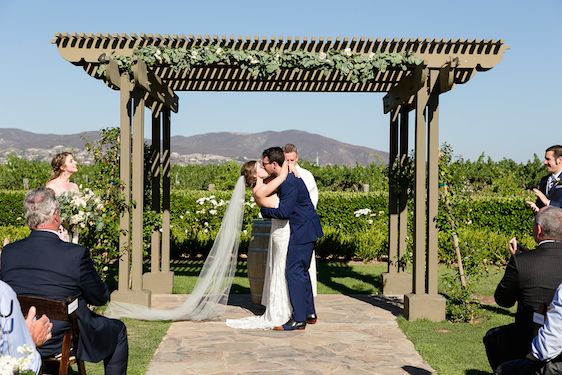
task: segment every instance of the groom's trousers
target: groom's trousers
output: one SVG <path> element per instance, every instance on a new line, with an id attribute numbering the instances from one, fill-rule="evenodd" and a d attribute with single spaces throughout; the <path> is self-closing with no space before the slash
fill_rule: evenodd
<path id="1" fill-rule="evenodd" d="M 310 266 L 312 254 L 314 246 L 314 242 L 295 245 L 290 243 L 288 248 L 286 268 L 286 276 L 291 304 L 293 309 L 293 319 L 298 322 L 305 322 L 307 314 L 315 314 L 315 310 L 310 276 L 308 270 Z"/>

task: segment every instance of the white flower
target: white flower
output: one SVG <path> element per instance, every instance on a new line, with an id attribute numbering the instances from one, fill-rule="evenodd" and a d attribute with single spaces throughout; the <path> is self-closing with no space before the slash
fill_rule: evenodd
<path id="1" fill-rule="evenodd" d="M 343 54 L 349 57 L 350 56 L 352 55 L 352 52 L 350 48 L 348 47 L 344 49 Z"/>
<path id="2" fill-rule="evenodd" d="M 368 208 L 363 208 L 365 209 L 360 209 L 354 212 L 354 216 L 357 217 L 364 215 L 367 215 L 371 213 L 371 210 Z"/>
<path id="3" fill-rule="evenodd" d="M 253 56 L 250 56 L 250 63 L 253 64 L 258 64 L 259 62 L 260 61 Z"/>
<path id="4" fill-rule="evenodd" d="M 217 213 L 217 210 L 213 209 L 211 209 L 210 211 L 209 209 L 209 214 L 214 215 L 218 214 Z"/>
<path id="5" fill-rule="evenodd" d="M 373 224 L 373 220 L 371 219 L 369 219 L 367 220 L 368 224 Z"/>
<path id="6" fill-rule="evenodd" d="M 24 371 L 32 369 L 34 351 L 32 347 L 28 345 L 22 345 L 17 348 L 18 353 L 22 354 L 22 356 L 18 358 L 15 358 L 8 355 L 4 355 L 0 356 L 0 375 L 10 375 L 19 373 Z"/>
<path id="7" fill-rule="evenodd" d="M 324 52 L 320 52 L 318 55 L 319 60 L 323 60 L 322 61 L 326 59 L 327 58 L 327 54 Z"/>
<path id="8" fill-rule="evenodd" d="M 160 49 L 157 49 L 155 53 L 154 54 L 155 59 L 159 61 L 160 63 L 162 60 L 162 58 Z"/>
<path id="9" fill-rule="evenodd" d="M 207 227 L 209 226 L 209 223 L 208 222 L 204 222 L 204 226 Z"/>

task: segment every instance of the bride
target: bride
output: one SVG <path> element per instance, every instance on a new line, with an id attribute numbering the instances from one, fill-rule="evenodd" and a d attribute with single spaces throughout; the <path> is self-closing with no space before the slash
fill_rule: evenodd
<path id="1" fill-rule="evenodd" d="M 254 161 L 243 165 L 240 176 L 236 184 L 213 246 L 204 264 L 194 289 L 183 304 L 174 309 L 158 309 L 112 300 L 104 314 L 109 317 L 116 318 L 124 317 L 147 320 L 206 320 L 215 319 L 224 315 L 225 310 L 237 263 L 239 240 L 245 203 L 245 185 L 254 186 L 253 193 L 257 203 L 274 207 L 277 203 L 277 196 L 272 194 L 288 175 L 289 162 L 279 175 L 266 184 L 264 183 L 265 171 Z M 269 289 L 263 292 L 268 298 L 266 313 L 261 317 L 253 317 L 237 320 L 229 320 L 227 324 L 241 328 L 271 328 L 287 321 L 291 314 L 291 310 L 284 273 L 285 266 L 284 261 L 272 258 L 271 262 L 276 262 L 275 271 L 269 276 Z M 288 223 L 275 223 L 275 228 L 281 226 L 286 233 L 282 231 L 272 236 L 285 242 L 274 244 L 276 250 L 275 254 L 281 255 L 285 260 L 289 238 Z"/>
<path id="2" fill-rule="evenodd" d="M 283 324 L 289 320 L 292 312 L 285 273 L 285 268 L 290 232 L 288 220 L 272 219 L 265 276 L 261 303 L 266 306 L 265 314 L 258 316 L 252 316 L 240 319 L 227 319 L 226 323 L 229 327 L 243 329 L 272 329 Z M 275 192 L 279 186 L 286 178 L 290 162 L 285 162 L 286 166 L 279 175 L 268 183 L 264 183 L 264 177 L 267 177 L 267 173 L 256 161 L 251 161 L 244 164 L 242 172 L 247 186 L 252 188 L 252 194 L 257 204 L 261 207 L 268 207 L 273 208 L 278 206 L 279 200 Z"/>

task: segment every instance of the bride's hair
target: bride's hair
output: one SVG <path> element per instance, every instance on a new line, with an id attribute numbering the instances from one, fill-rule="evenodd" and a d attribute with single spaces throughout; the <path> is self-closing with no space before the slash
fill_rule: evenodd
<path id="1" fill-rule="evenodd" d="M 241 176 L 243 176 L 245 181 L 245 185 L 250 188 L 252 188 L 256 185 L 257 177 L 256 164 L 258 163 L 254 160 L 246 162 L 242 165 L 241 170 Z"/>
<path id="2" fill-rule="evenodd" d="M 68 152 L 63 152 L 56 154 L 51 161 L 52 173 L 51 177 L 49 181 L 59 177 L 62 173 L 63 172 L 61 168 L 66 165 L 66 160 L 68 156 L 72 155 L 72 153 Z"/>

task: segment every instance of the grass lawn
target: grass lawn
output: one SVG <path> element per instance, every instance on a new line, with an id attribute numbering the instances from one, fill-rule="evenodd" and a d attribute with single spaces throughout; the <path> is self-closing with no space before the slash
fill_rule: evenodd
<path id="1" fill-rule="evenodd" d="M 419 321 L 410 322 L 401 317 L 398 318 L 398 324 L 412 342 L 425 360 L 442 375 L 453 374 L 465 374 L 470 375 L 491 373 L 482 344 L 482 337 L 489 328 L 513 321 L 513 309 L 509 311 L 493 305 L 482 305 L 483 315 L 476 323 L 459 323 Z M 318 263 L 318 294 L 379 294 L 382 289 L 382 274 L 387 268 L 386 263 L 374 263 L 364 264 L 360 262 L 340 263 Z M 147 322 L 124 318 L 128 330 L 130 351 L 128 374 L 145 374 L 149 362 L 167 330 L 171 322 Z M 176 261 L 170 266 L 175 275 L 174 279 L 173 292 L 178 294 L 189 293 L 193 288 L 202 265 L 203 261 Z M 477 281 L 476 294 L 483 299 L 489 301 L 502 274 L 504 269 L 490 268 L 488 274 Z M 250 294 L 245 261 L 240 261 L 230 293 Z M 103 363 L 93 364 L 87 363 L 87 373 L 93 375 L 103 374 Z M 441 266 L 440 275 L 452 274 L 456 271 Z M 445 278 L 440 277 L 440 289 L 444 287 Z"/>

